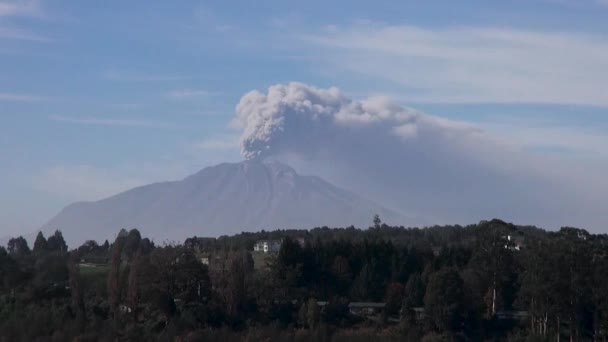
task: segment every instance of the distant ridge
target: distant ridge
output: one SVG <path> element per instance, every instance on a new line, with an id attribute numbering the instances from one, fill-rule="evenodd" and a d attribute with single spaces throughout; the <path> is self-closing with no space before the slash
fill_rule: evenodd
<path id="1" fill-rule="evenodd" d="M 137 228 L 156 241 L 180 241 L 189 236 L 216 236 L 263 229 L 292 228 L 311 228 L 317 226 L 349 226 L 366 227 L 370 225 L 372 217 L 376 213 L 389 223 L 406 224 L 406 218 L 373 202 L 335 186 L 318 177 L 298 175 L 290 166 L 276 162 L 245 161 L 238 163 L 224 163 L 204 169 L 180 181 L 156 183 L 135 188 L 96 202 L 80 202 L 69 205 L 42 227 L 44 233 L 61 229 L 72 248 L 88 239 L 104 240 L 111 238 L 122 228 Z"/>

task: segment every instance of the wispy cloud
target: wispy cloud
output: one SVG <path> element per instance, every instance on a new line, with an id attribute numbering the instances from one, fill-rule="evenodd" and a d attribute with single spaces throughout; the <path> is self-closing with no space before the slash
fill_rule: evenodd
<path id="1" fill-rule="evenodd" d="M 103 79 L 114 81 L 123 82 L 152 82 L 175 81 L 183 80 L 191 78 L 189 76 L 179 75 L 153 74 L 139 73 L 135 72 L 125 71 L 108 70 L 101 73 Z"/>
<path id="2" fill-rule="evenodd" d="M 4 39 L 21 40 L 37 42 L 45 43 L 49 43 L 53 41 L 52 39 L 38 34 L 33 32 L 19 29 L 12 28 L 0 27 L 0 39 Z"/>
<path id="3" fill-rule="evenodd" d="M 526 119 L 509 116 L 505 117 L 498 117 L 487 122 L 477 123 L 487 135 L 502 144 L 542 153 L 549 152 L 557 154 L 561 157 L 571 157 L 587 159 L 604 160 L 608 157 L 608 138 L 601 128 L 583 127 L 561 124 L 557 121 Z"/>
<path id="4" fill-rule="evenodd" d="M 126 127 L 159 128 L 169 128 L 176 127 L 172 123 L 145 120 L 123 119 L 113 119 L 90 117 L 85 118 L 61 116 L 57 115 L 52 115 L 47 118 L 53 121 L 73 124 L 97 126 L 119 126 Z"/>
<path id="5" fill-rule="evenodd" d="M 24 17 L 37 16 L 42 16 L 42 9 L 40 5 L 40 1 L 34 0 L 16 0 L 10 1 L 0 1 L 0 17 L 15 17 L 20 16 Z"/>
<path id="6" fill-rule="evenodd" d="M 47 100 L 49 99 L 46 97 L 39 96 L 26 94 L 8 93 L 0 93 L 0 101 L 11 102 L 35 102 Z"/>
<path id="7" fill-rule="evenodd" d="M 456 27 L 444 29 L 431 29 L 414 26 L 394 26 L 366 22 L 343 28 L 330 27 L 320 32 L 302 37 L 316 62 L 324 63 L 333 70 L 361 75 L 372 79 L 381 80 L 403 94 L 402 98 L 409 101 L 432 102 L 457 102 L 553 103 L 608 106 L 608 98 L 604 92 L 608 87 L 608 37 L 587 33 L 547 32 L 481 27 Z"/>
<path id="8" fill-rule="evenodd" d="M 183 99 L 199 97 L 206 97 L 211 96 L 216 94 L 217 93 L 206 91 L 208 90 L 192 89 L 181 89 L 177 90 L 169 91 L 168 96 L 175 99 Z"/>

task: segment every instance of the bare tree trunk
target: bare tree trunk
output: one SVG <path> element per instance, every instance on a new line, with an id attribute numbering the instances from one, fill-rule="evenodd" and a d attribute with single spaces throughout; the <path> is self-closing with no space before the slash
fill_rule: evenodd
<path id="1" fill-rule="evenodd" d="M 569 326 L 570 342 L 573 342 L 574 340 L 574 322 L 572 318 L 572 316 L 570 319 Z"/>
<path id="2" fill-rule="evenodd" d="M 535 321 L 536 319 L 534 314 L 531 314 L 530 317 L 531 330 L 533 335 L 537 334 L 536 333 L 535 329 L 536 331 Z"/>
<path id="3" fill-rule="evenodd" d="M 533 314 L 534 302 L 534 298 L 532 298 L 529 310 L 530 314 L 530 319 L 531 329 L 533 336 L 536 332 L 535 331 L 535 315 Z"/>
<path id="4" fill-rule="evenodd" d="M 494 317 L 496 313 L 496 281 L 494 280 L 492 292 L 492 312 L 491 310 L 492 317 Z"/>
<path id="5" fill-rule="evenodd" d="M 559 338 L 561 337 L 559 326 L 560 328 L 559 316 L 557 316 L 557 342 L 559 342 Z"/>

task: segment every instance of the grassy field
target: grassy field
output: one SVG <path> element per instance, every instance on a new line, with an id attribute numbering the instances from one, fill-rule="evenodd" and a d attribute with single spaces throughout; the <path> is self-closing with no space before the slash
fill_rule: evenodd
<path id="1" fill-rule="evenodd" d="M 107 281 L 107 277 L 110 269 L 110 265 L 106 264 L 80 264 L 79 269 L 83 284 L 85 288 L 94 289 L 100 292 L 105 292 L 105 285 Z"/>
<path id="2" fill-rule="evenodd" d="M 107 275 L 109 271 L 110 266 L 107 264 L 80 264 L 79 266 L 80 274 L 83 276 L 95 276 L 101 274 Z"/>

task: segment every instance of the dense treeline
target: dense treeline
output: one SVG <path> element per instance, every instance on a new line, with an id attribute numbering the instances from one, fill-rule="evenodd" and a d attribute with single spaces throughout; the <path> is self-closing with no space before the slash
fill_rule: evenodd
<path id="1" fill-rule="evenodd" d="M 352 228 L 299 230 L 247 233 L 215 239 L 193 237 L 180 244 L 158 246 L 135 230 L 121 232 L 112 244 L 90 241 L 69 252 L 60 231 L 47 238 L 39 233 L 31 250 L 24 238 L 11 239 L 6 248 L 0 248 L 0 341 L 150 341 L 280 340 L 351 341 L 451 341 L 503 340 L 507 341 L 608 340 L 608 237 L 573 228 L 563 228 L 557 232 L 548 232 L 532 227 L 516 226 L 495 220 L 465 227 L 447 226 L 421 229 L 386 226 L 376 217 L 373 226 L 364 230 Z M 276 255 L 252 253 L 254 242 L 267 239 L 282 239 L 282 247 Z M 355 312 L 352 303 L 380 308 L 373 312 Z"/>

